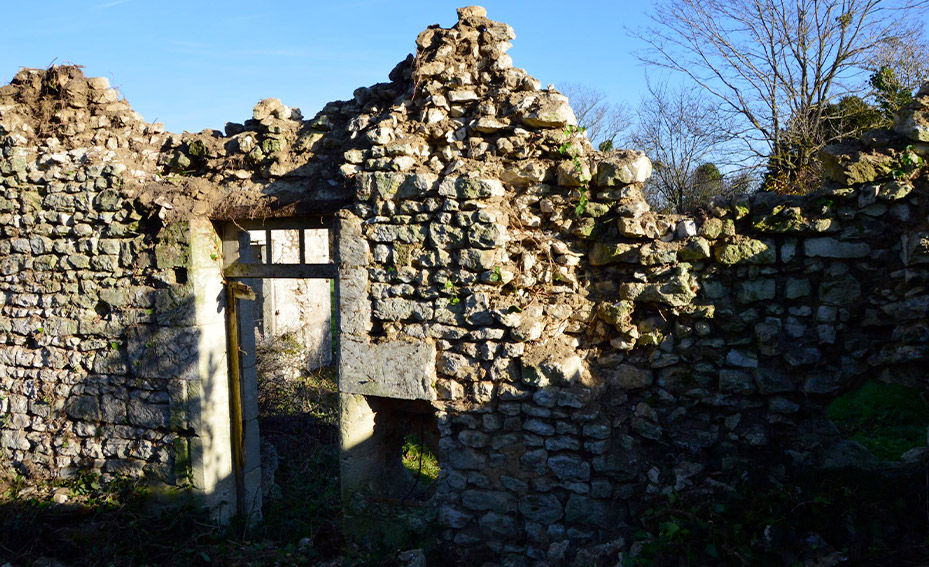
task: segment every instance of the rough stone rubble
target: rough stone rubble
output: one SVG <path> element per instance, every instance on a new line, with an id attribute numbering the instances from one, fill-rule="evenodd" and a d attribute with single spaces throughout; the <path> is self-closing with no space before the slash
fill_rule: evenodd
<path id="1" fill-rule="evenodd" d="M 224 133 L 172 134 L 142 120 L 103 78 L 85 79 L 76 66 L 22 71 L 0 93 L 0 440 L 5 462 L 36 477 L 54 477 L 81 468 L 156 478 L 170 485 L 185 485 L 205 432 L 200 421 L 203 337 L 214 330 L 197 317 L 198 269 L 222 261 L 219 252 L 195 258 L 190 245 L 194 221 L 334 214 L 339 218 L 340 368 L 343 395 L 429 399 L 438 421 L 442 470 L 435 499 L 445 538 L 461 553 L 484 551 L 519 564 L 554 564 L 583 546 L 617 541 L 648 499 L 675 491 L 714 492 L 727 475 L 765 459 L 776 476 L 794 468 L 875 462 L 866 450 L 843 439 L 823 414 L 830 399 L 872 377 L 925 389 L 929 339 L 929 228 L 926 169 L 907 168 L 917 154 L 929 158 L 926 131 L 929 85 L 899 115 L 894 131 L 869 133 L 861 142 L 826 148 L 827 184 L 802 199 L 764 194 L 718 202 L 692 217 L 653 213 L 641 195 L 652 165 L 639 151 L 595 152 L 582 133 L 566 98 L 514 66 L 506 52 L 515 36 L 510 26 L 487 19 L 482 7 L 468 7 L 450 30 L 432 26 L 417 37 L 417 51 L 391 71 L 390 82 L 356 90 L 352 99 L 329 104 L 310 120 L 273 98 L 261 101 L 245 124 L 228 124 Z M 927 458 L 923 447 L 904 457 L 913 463 Z"/>

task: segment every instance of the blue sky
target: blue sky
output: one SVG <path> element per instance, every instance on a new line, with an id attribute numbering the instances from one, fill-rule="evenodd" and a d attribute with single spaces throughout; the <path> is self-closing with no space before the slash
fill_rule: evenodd
<path id="1" fill-rule="evenodd" d="M 384 81 L 394 65 L 415 49 L 416 34 L 434 22 L 448 28 L 457 21 L 455 9 L 466 1 L 395 1 L 373 0 L 319 1 L 160 0 L 36 0 L 5 5 L 0 44 L 0 84 L 8 83 L 21 66 L 45 68 L 54 62 L 84 65 L 87 76 L 107 76 L 145 120 L 164 122 L 170 131 L 221 129 L 226 121 L 241 122 L 250 116 L 253 105 L 262 98 L 275 97 L 311 116 L 330 100 L 351 98 L 354 88 Z M 651 2 L 484 0 L 490 18 L 511 24 L 518 35 L 510 52 L 515 63 L 545 83 L 580 82 L 608 93 L 612 101 L 636 104 L 645 85 L 645 72 L 630 52 L 638 47 L 623 29 L 644 27 Z"/>

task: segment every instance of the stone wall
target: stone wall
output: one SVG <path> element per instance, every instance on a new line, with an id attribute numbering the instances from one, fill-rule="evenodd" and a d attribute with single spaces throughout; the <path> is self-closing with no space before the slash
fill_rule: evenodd
<path id="1" fill-rule="evenodd" d="M 215 442 L 229 435 L 226 390 L 214 391 L 216 380 L 227 381 L 223 312 L 204 308 L 202 299 L 221 290 L 217 241 L 198 219 L 167 223 L 137 198 L 140 186 L 151 179 L 166 136 L 159 125 L 145 124 L 102 78 L 85 79 L 76 67 L 54 67 L 47 71 L 25 70 L 0 91 L 0 130 L 3 158 L 0 168 L 0 222 L 4 234 L 0 243 L 0 430 L 4 465 L 29 478 L 54 478 L 89 469 L 109 475 L 143 476 L 164 485 L 180 487 L 190 484 L 210 493 L 228 492 L 229 458 L 211 454 Z M 222 423 L 227 432 L 214 431 Z"/>
<path id="2" fill-rule="evenodd" d="M 192 303 L 186 271 L 190 255 L 188 225 L 176 224 L 153 240 L 158 223 L 128 200 L 123 184 L 147 165 L 135 147 L 151 147 L 163 135 L 156 126 L 143 123 L 102 79 L 85 80 L 76 69 L 58 68 L 48 72 L 24 71 L 0 91 L 0 133 L 2 140 L 0 223 L 3 227 L 0 335 L 0 387 L 3 455 L 21 471 L 49 476 L 88 466 L 110 473 L 146 474 L 174 480 L 188 426 L 179 404 L 186 404 L 190 359 L 196 355 L 196 330 L 191 319 Z"/>
<path id="3" fill-rule="evenodd" d="M 450 30 L 432 26 L 417 38 L 417 52 L 391 72 L 391 82 L 359 89 L 351 100 L 331 104 L 310 120 L 273 98 L 257 104 L 252 120 L 217 131 L 172 136 L 142 122 L 97 79 L 84 79 L 74 67 L 22 72 L 0 92 L 0 133 L 3 146 L 3 302 L 0 313 L 3 415 L 16 416 L 1 422 L 5 460 L 52 476 L 71 466 L 154 471 L 172 483 L 185 443 L 222 437 L 191 419 L 192 383 L 225 364 L 206 356 L 219 331 L 195 325 L 198 300 L 222 307 L 222 294 L 194 290 L 192 272 L 200 266 L 204 288 L 216 284 L 217 255 L 187 253 L 191 235 L 208 220 L 335 214 L 340 382 L 343 399 L 343 488 L 348 498 L 378 484 L 372 446 L 377 409 L 392 397 L 435 410 L 442 470 L 435 497 L 443 534 L 458 553 L 486 553 L 516 564 L 557 560 L 583 546 L 616 540 L 649 500 L 671 492 L 715 492 L 738 471 L 763 463 L 779 476 L 792 469 L 873 461 L 864 448 L 844 440 L 823 414 L 828 401 L 872 377 L 926 389 L 929 240 L 926 170 L 911 166 L 929 151 L 924 143 L 929 87 L 902 113 L 895 132 L 873 132 L 857 143 L 826 149 L 827 181 L 822 190 L 801 199 L 764 194 L 723 202 L 690 217 L 653 214 L 641 195 L 652 166 L 641 152 L 593 152 L 564 96 L 539 84 L 505 55 L 514 30 L 469 6 Z M 925 447 L 906 455 L 913 462 L 926 458 Z M 219 389 L 201 398 L 225 399 Z M 182 348 L 176 357 L 159 349 Z"/>

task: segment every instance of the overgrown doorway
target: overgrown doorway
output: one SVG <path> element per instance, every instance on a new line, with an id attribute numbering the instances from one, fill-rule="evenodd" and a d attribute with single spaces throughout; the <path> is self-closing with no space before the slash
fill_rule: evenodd
<path id="1" fill-rule="evenodd" d="M 235 466 L 239 513 L 251 522 L 264 519 L 263 529 L 273 531 L 279 537 L 304 535 L 320 527 L 338 506 L 338 415 L 336 293 L 337 268 L 332 261 L 333 232 L 329 216 L 306 219 L 272 219 L 229 222 L 222 226 L 224 271 L 228 301 L 230 374 L 233 455 Z"/>

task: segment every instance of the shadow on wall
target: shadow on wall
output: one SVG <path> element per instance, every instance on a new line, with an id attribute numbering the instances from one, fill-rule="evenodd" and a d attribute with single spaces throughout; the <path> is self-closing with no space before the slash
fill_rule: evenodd
<path id="1" fill-rule="evenodd" d="M 491 561 L 509 555 L 548 560 L 625 555 L 632 565 L 674 565 L 681 556 L 718 558 L 725 564 L 739 560 L 790 562 L 844 557 L 865 563 L 891 557 L 903 564 L 925 553 L 927 486 L 925 482 L 929 411 L 918 390 L 894 391 L 891 403 L 876 402 L 874 392 L 856 393 L 856 416 L 861 438 L 824 412 L 833 395 L 805 395 L 808 404 L 791 406 L 791 421 L 782 419 L 787 396 L 775 396 L 767 409 L 755 395 L 714 395 L 713 405 L 679 393 L 678 388 L 646 371 L 603 359 L 604 379 L 590 382 L 564 364 L 512 369 L 537 384 L 498 384 L 494 402 L 450 408 L 440 417 L 442 473 L 439 477 L 436 504 L 444 538 L 452 541 L 460 552 Z M 877 459 L 863 444 L 892 441 L 902 448 Z M 900 424 L 920 434 L 904 442 Z M 802 373 L 793 379 L 803 384 Z"/>
<path id="2" fill-rule="evenodd" d="M 44 302 L 62 305 L 56 310 L 11 310 L 9 303 L 3 309 L 12 322 L 30 321 L 30 335 L 20 338 L 12 334 L 0 357 L 24 379 L 12 383 L 4 397 L 3 458 L 12 473 L 30 479 L 67 479 L 99 472 L 104 480 L 124 478 L 144 480 L 157 496 L 170 499 L 192 491 L 203 495 L 216 520 L 225 521 L 235 512 L 235 497 L 231 474 L 224 298 L 220 267 L 215 260 L 218 241 L 209 223 L 194 221 L 160 227 L 155 219 L 136 219 L 136 232 L 125 231 L 122 243 L 110 238 L 113 227 L 102 229 L 101 242 L 115 242 L 113 265 L 102 262 L 110 257 L 69 235 L 56 241 L 90 249 L 85 269 L 33 271 L 18 273 L 21 286 L 35 285 Z M 48 293 L 61 280 L 73 281 L 78 293 Z M 6 292 L 14 302 L 27 290 Z M 49 311 L 61 316 L 44 317 Z"/>
<path id="3" fill-rule="evenodd" d="M 341 393 L 340 424 L 341 437 L 340 468 L 342 500 L 345 511 L 344 532 L 372 549 L 394 550 L 408 548 L 421 548 L 431 553 L 436 551 L 439 539 L 435 502 L 436 482 L 423 473 L 423 459 L 440 454 L 438 431 L 433 407 L 429 401 L 377 397 Z M 421 444 L 411 448 L 417 455 L 412 458 L 404 453 L 417 443 Z"/>

